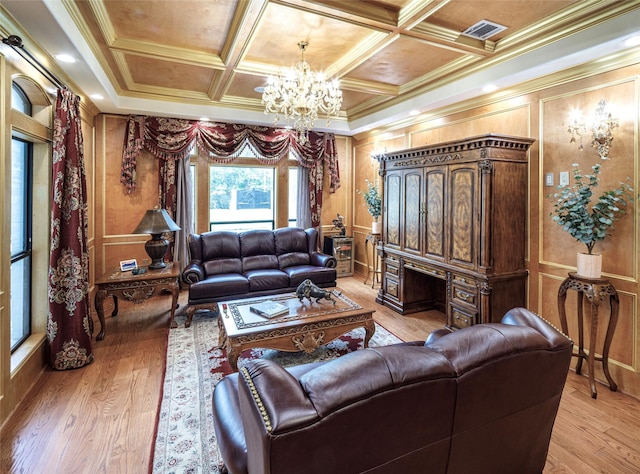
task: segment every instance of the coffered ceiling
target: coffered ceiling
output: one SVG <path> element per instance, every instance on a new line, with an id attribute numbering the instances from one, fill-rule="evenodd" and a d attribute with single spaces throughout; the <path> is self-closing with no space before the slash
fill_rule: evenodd
<path id="1" fill-rule="evenodd" d="M 57 0 L 1 0 L 1 4 L 50 55 L 45 64 L 69 47 L 80 60 L 77 64 L 58 66 L 88 95 L 99 92 L 105 99 L 92 101 L 104 112 L 156 114 L 193 118 L 208 117 L 215 120 L 273 124 L 273 117 L 264 115 L 258 88 L 266 83 L 266 77 L 301 60 L 297 44 L 301 39 L 309 42 L 305 57 L 312 69 L 324 71 L 327 76 L 339 79 L 344 99 L 340 117 L 327 127 L 324 119 L 317 120 L 318 128 L 351 135 L 391 120 L 403 120 L 411 110 L 423 113 L 453 102 L 483 94 L 482 87 L 490 83 L 502 88 L 608 54 L 620 41 L 636 32 L 640 21 L 640 1 L 567 0 L 385 0 L 367 1 L 345 0 Z M 484 39 L 467 36 L 463 32 L 482 20 L 507 27 Z"/>

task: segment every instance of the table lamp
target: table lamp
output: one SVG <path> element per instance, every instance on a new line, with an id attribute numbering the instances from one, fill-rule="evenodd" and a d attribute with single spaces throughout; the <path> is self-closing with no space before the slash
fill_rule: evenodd
<path id="1" fill-rule="evenodd" d="M 133 232 L 135 234 L 151 234 L 152 238 L 145 243 L 145 249 L 152 262 L 148 268 L 151 269 L 159 269 L 167 267 L 163 258 L 169 246 L 169 242 L 162 237 L 162 232 L 177 231 L 182 229 L 174 222 L 165 209 L 156 208 L 147 211 L 138 225 Z"/>

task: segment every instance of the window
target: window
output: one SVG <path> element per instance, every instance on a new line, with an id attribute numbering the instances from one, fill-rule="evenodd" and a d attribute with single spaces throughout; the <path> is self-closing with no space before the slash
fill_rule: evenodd
<path id="1" fill-rule="evenodd" d="M 27 115 L 31 116 L 32 112 L 32 105 L 28 98 L 22 89 L 15 82 L 12 86 L 12 108 L 21 112 Z"/>
<path id="2" fill-rule="evenodd" d="M 275 190 L 275 167 L 228 166 L 210 165 L 210 230 L 228 230 L 238 232 L 251 229 L 273 229 L 275 220 L 274 202 Z"/>
<path id="3" fill-rule="evenodd" d="M 16 137 L 12 137 L 11 145 L 11 218 L 10 253 L 11 257 L 10 278 L 10 347 L 12 354 L 31 334 L 32 252 L 32 217 L 33 147 L 32 143 Z M 32 112 L 32 104 L 22 88 L 13 82 L 12 87 L 12 108 L 30 116 Z"/>
<path id="4" fill-rule="evenodd" d="M 11 291 L 10 295 L 11 303 L 11 349 L 12 353 L 31 333 L 31 270 L 32 246 L 31 224 L 32 206 L 31 202 L 32 162 L 32 147 L 30 143 L 12 137 L 11 203 L 11 234 L 10 238 L 11 256 Z"/>

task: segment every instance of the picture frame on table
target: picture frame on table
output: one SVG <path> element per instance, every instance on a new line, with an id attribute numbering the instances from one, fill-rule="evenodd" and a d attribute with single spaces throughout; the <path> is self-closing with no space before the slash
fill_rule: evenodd
<path id="1" fill-rule="evenodd" d="M 130 259 L 126 260 L 120 261 L 120 268 L 122 272 L 130 271 L 138 268 L 136 259 Z"/>

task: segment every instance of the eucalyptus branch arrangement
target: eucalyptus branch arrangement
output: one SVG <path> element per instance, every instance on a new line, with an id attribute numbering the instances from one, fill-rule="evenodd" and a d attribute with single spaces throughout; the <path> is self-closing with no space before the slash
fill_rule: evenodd
<path id="1" fill-rule="evenodd" d="M 576 240 L 586 245 L 589 254 L 591 254 L 596 243 L 603 240 L 614 228 L 614 222 L 625 212 L 624 207 L 635 199 L 633 188 L 627 183 L 620 183 L 618 187 L 604 192 L 598 197 L 596 202 L 591 204 L 594 193 L 594 188 L 598 186 L 601 164 L 597 163 L 592 168 L 592 174 L 582 174 L 577 164 L 573 163 L 573 186 L 559 186 L 559 191 L 553 195 L 554 201 L 553 219 Z M 603 160 L 607 158 L 600 156 Z"/>
<path id="2" fill-rule="evenodd" d="M 368 190 L 364 191 L 357 190 L 357 193 L 363 196 L 365 202 L 364 203 L 367 207 L 369 212 L 376 222 L 381 214 L 381 197 L 377 186 L 373 183 L 366 179 L 367 189 Z"/>

